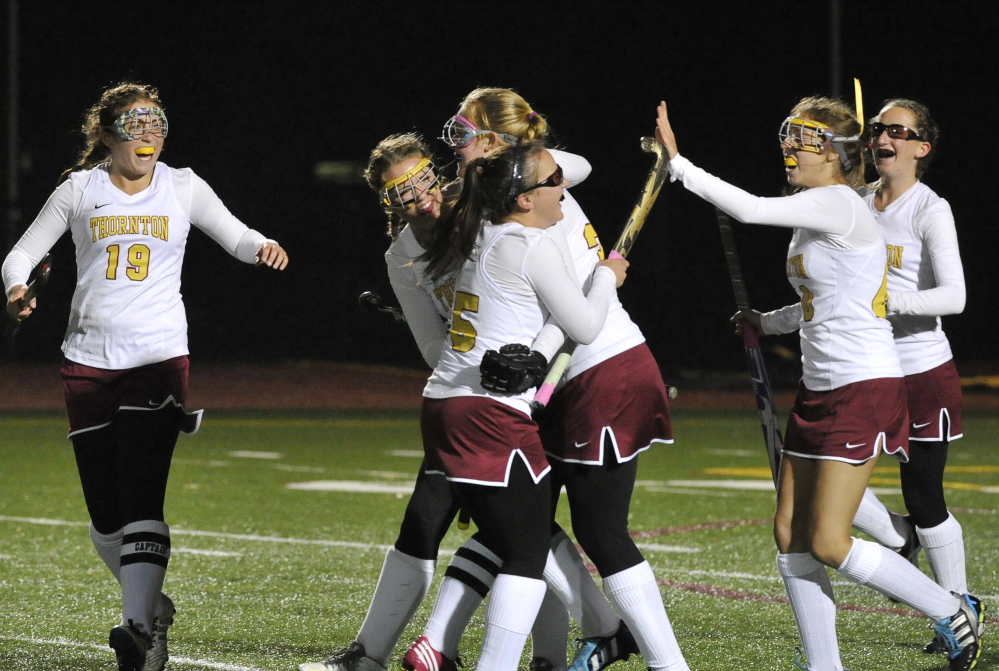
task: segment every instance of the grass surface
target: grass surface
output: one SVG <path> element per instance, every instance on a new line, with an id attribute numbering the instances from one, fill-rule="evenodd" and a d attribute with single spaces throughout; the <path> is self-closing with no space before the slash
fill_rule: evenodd
<path id="1" fill-rule="evenodd" d="M 173 553 L 165 587 L 179 608 L 176 624 L 170 631 L 171 669 L 291 670 L 300 662 L 321 659 L 353 638 L 363 618 L 387 547 L 394 541 L 408 496 L 394 491 L 412 484 L 421 453 L 417 416 L 410 414 L 214 414 L 208 415 L 199 434 L 179 441 L 168 490 L 167 514 L 173 535 Z M 642 454 L 630 523 L 658 578 L 674 628 L 692 669 L 789 669 L 797 634 L 775 567 L 770 527 L 774 500 L 755 414 L 688 411 L 674 415 L 676 444 Z M 3 415 L 0 422 L 0 670 L 115 669 L 106 636 L 121 612 L 118 589 L 88 541 L 86 512 L 62 415 Z M 964 527 L 970 584 L 995 613 L 999 584 L 999 454 L 994 448 L 999 418 L 972 415 L 965 418 L 965 438 L 953 446 L 947 479 L 949 503 Z M 929 638 L 925 620 L 869 590 L 849 584 L 832 575 L 840 608 L 838 627 L 843 661 L 851 671 L 874 669 L 930 670 L 946 668 L 945 659 L 918 650 Z M 873 481 L 889 508 L 902 509 L 896 465 L 884 458 Z M 287 485 L 310 481 L 343 481 L 381 484 L 387 493 L 301 490 Z M 481 610 L 462 642 L 462 657 L 473 669 L 482 634 Z M 427 600 L 404 635 L 392 664 L 422 629 L 432 604 Z M 991 649 L 989 631 L 979 669 L 999 668 L 999 649 Z M 452 528 L 442 547 L 452 552 L 468 534 Z M 641 658 L 635 657 L 615 669 L 644 669 Z M 569 527 L 563 504 L 559 522 Z M 441 557 L 439 579 L 448 557 Z"/>

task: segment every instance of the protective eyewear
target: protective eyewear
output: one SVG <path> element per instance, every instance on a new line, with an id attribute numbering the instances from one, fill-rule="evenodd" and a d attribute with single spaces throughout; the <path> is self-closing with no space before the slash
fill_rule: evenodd
<path id="1" fill-rule="evenodd" d="M 391 210 L 401 212 L 405 211 L 415 204 L 423 195 L 440 187 L 434 164 L 428 158 L 424 158 L 410 170 L 385 184 L 381 189 L 382 203 Z"/>
<path id="2" fill-rule="evenodd" d="M 116 119 L 110 129 L 120 140 L 126 141 L 137 140 L 149 133 L 165 139 L 168 133 L 168 122 L 164 111 L 158 107 L 150 107 L 148 108 L 134 108 L 126 111 Z"/>
<path id="3" fill-rule="evenodd" d="M 875 140 L 880 137 L 882 133 L 887 133 L 890 139 L 925 141 L 913 130 L 900 124 L 889 124 L 887 125 L 877 122 L 870 124 L 869 135 L 871 141 Z"/>
<path id="4" fill-rule="evenodd" d="M 827 140 L 832 138 L 827 125 L 817 121 L 796 117 L 788 117 L 782 124 L 779 131 L 779 140 L 782 145 L 787 144 L 794 149 L 816 153 L 821 153 L 823 146 Z"/>
<path id="5" fill-rule="evenodd" d="M 479 130 L 474 123 L 462 116 L 456 115 L 446 122 L 440 139 L 453 148 L 457 149 L 466 147 L 473 142 L 476 137 L 487 134 L 495 134 L 509 144 L 517 144 L 517 139 L 511 135 L 488 130 Z"/>
<path id="6" fill-rule="evenodd" d="M 788 117 L 782 124 L 779 131 L 779 138 L 781 145 L 789 145 L 792 149 L 816 153 L 821 153 L 825 144 L 829 142 L 838 155 L 845 170 L 849 171 L 852 167 L 852 163 L 843 147 L 843 143 L 860 141 L 860 135 L 851 136 L 835 135 L 827 125 L 818 121 L 797 117 Z"/>
<path id="7" fill-rule="evenodd" d="M 556 169 L 549 177 L 533 186 L 524 189 L 519 193 L 525 193 L 532 190 L 543 187 L 556 187 L 562 185 L 564 179 L 564 175 L 561 166 L 556 165 Z"/>

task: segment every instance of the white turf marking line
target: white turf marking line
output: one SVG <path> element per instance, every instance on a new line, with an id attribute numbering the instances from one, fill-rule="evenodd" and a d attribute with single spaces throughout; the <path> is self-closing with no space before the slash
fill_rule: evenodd
<path id="1" fill-rule="evenodd" d="M 424 451 L 420 450 L 390 450 L 386 452 L 390 456 L 400 457 L 421 458 L 421 459 L 425 456 Z"/>
<path id="2" fill-rule="evenodd" d="M 283 543 L 305 545 L 315 545 L 327 547 L 338 547 L 365 550 L 375 549 L 385 551 L 394 546 L 387 544 L 378 544 L 342 541 L 291 538 L 250 534 L 239 534 L 193 530 L 171 527 L 171 536 L 187 536 L 204 537 L 259 542 Z M 89 526 L 89 522 L 80 522 L 39 518 L 0 516 L 0 522 L 10 522 L 57 526 Z M 453 553 L 453 550 L 446 551 L 442 548 L 441 553 Z"/>
<path id="3" fill-rule="evenodd" d="M 758 491 L 773 491 L 774 487 L 773 482 L 769 480 L 671 480 L 661 483 L 666 486 L 677 487 L 706 488 L 732 489 Z"/>
<path id="4" fill-rule="evenodd" d="M 702 550 L 698 548 L 682 546 L 660 545 L 649 543 L 636 543 L 636 547 L 644 551 L 670 553 L 700 553 Z"/>
<path id="5" fill-rule="evenodd" d="M 171 536 L 193 536 L 247 541 L 281 543 L 370 550 L 374 549 L 386 551 L 393 545 L 340 541 L 292 538 L 191 530 L 186 530 L 171 526 Z M 74 522 L 48 519 L 0 516 L 0 521 L 5 521 L 47 525 L 88 526 L 87 522 Z M 701 549 L 692 547 L 649 544 L 639 544 L 640 548 L 651 551 L 669 553 L 699 553 Z M 192 554 L 209 554 L 211 551 L 173 547 L 173 552 L 188 552 Z M 443 556 L 453 554 L 454 550 L 441 548 L 439 554 Z M 216 556 L 228 556 L 228 555 L 212 553 Z"/>
<path id="6" fill-rule="evenodd" d="M 237 451 L 229 451 L 229 456 L 237 458 L 260 459 L 265 459 L 274 460 L 279 459 L 284 455 L 279 452 L 256 451 L 242 450 Z"/>
<path id="7" fill-rule="evenodd" d="M 62 638 L 54 639 L 47 639 L 18 636 L 0 636 L 0 640 L 8 640 L 40 645 L 54 645 L 66 647 L 91 649 L 105 653 L 111 654 L 109 646 L 77 642 Z M 267 671 L 260 668 L 211 661 L 209 660 L 188 658 L 171 655 L 169 660 L 171 666 L 175 665 L 190 666 L 215 669 L 222 671 Z"/>
<path id="8" fill-rule="evenodd" d="M 326 469 L 322 467 L 302 466 L 296 466 L 281 464 L 275 464 L 274 467 L 276 470 L 288 472 L 313 473 L 323 473 Z"/>
<path id="9" fill-rule="evenodd" d="M 171 548 L 171 554 L 175 554 L 179 553 L 205 556 L 226 557 L 242 557 L 244 553 L 223 551 L 198 549 L 192 548 Z"/>
<path id="10" fill-rule="evenodd" d="M 365 493 L 411 494 L 415 486 L 415 482 L 395 484 L 365 481 L 339 481 L 324 480 L 320 481 L 314 481 L 291 483 L 287 484 L 286 488 L 294 490 L 334 492 Z"/>

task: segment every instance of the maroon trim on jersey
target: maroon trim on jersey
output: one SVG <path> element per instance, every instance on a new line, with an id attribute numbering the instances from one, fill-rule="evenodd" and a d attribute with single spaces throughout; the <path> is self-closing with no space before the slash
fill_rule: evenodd
<path id="1" fill-rule="evenodd" d="M 183 415 L 181 431 L 194 434 L 200 424 L 201 410 L 191 412 L 183 411 L 188 389 L 189 359 L 185 355 L 130 369 L 111 370 L 92 367 L 65 359 L 60 370 L 70 426 L 69 435 L 110 425 L 119 409 L 138 410 L 157 410 L 171 404 L 181 410 Z"/>
<path id="2" fill-rule="evenodd" d="M 963 437 L 961 416 L 962 410 L 962 392 L 960 380 L 954 361 L 951 360 L 933 369 L 904 377 L 908 400 L 910 441 L 931 441 L 935 442 L 954 440 Z"/>
<path id="3" fill-rule="evenodd" d="M 541 442 L 535 422 L 525 414 L 493 399 L 476 396 L 461 396 L 442 399 L 423 398 L 421 425 L 426 460 L 425 471 L 429 473 L 444 473 L 448 480 L 493 486 L 507 486 L 513 459 L 520 458 L 527 465 L 535 482 L 539 482 L 550 469 Z"/>
<path id="4" fill-rule="evenodd" d="M 837 460 L 852 463 L 862 463 L 877 456 L 880 450 L 904 462 L 908 462 L 908 415 L 903 378 L 880 378 L 851 383 L 830 391 L 819 392 L 808 390 L 801 381 L 785 434 L 784 452 L 804 458 Z"/>
<path id="5" fill-rule="evenodd" d="M 608 448 L 617 462 L 628 461 L 657 442 L 672 444 L 673 440 L 667 393 L 657 363 L 647 345 L 642 343 L 589 368 L 567 382 L 565 386 L 556 392 L 539 420 L 543 441 L 549 456 L 566 462 L 602 465 L 608 455 L 603 451 Z"/>

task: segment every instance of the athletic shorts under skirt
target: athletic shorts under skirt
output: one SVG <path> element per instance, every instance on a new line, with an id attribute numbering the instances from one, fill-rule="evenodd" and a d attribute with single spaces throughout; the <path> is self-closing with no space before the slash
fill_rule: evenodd
<path id="1" fill-rule="evenodd" d="M 425 454 L 425 469 L 427 473 L 442 473 L 451 481 L 502 487 L 507 485 L 511 466 L 514 459 L 524 460 L 536 484 L 551 470 L 539 437 L 537 424 L 525 414 L 495 400 L 478 396 L 460 396 L 443 399 L 423 398 L 421 425 Z"/>
<path id="2" fill-rule="evenodd" d="M 619 462 L 628 461 L 655 443 L 673 443 L 667 392 L 657 362 L 646 344 L 642 343 L 593 366 L 567 382 L 563 388 L 557 391 L 539 419 L 543 441 L 549 456 L 566 462 L 601 465 L 610 457 Z"/>
<path id="3" fill-rule="evenodd" d="M 88 366 L 65 359 L 60 369 L 70 427 L 69 437 L 82 431 L 98 429 L 111 423 L 119 409 L 152 411 L 171 406 L 182 414 L 181 431 L 191 434 L 197 431 L 203 411 L 184 412 L 188 386 L 189 358 L 185 355 L 130 369 L 110 370 Z"/>
<path id="4" fill-rule="evenodd" d="M 880 450 L 904 462 L 908 462 L 908 415 L 903 378 L 880 378 L 851 383 L 830 391 L 818 392 L 809 390 L 800 382 L 785 436 L 784 453 L 806 458 L 836 460 L 851 463 L 862 463 L 877 456 Z"/>
<path id="5" fill-rule="evenodd" d="M 962 393 L 960 380 L 953 359 L 933 369 L 904 377 L 908 401 L 910 436 L 910 441 L 934 441 L 953 440 L 963 437 L 961 418 Z"/>

